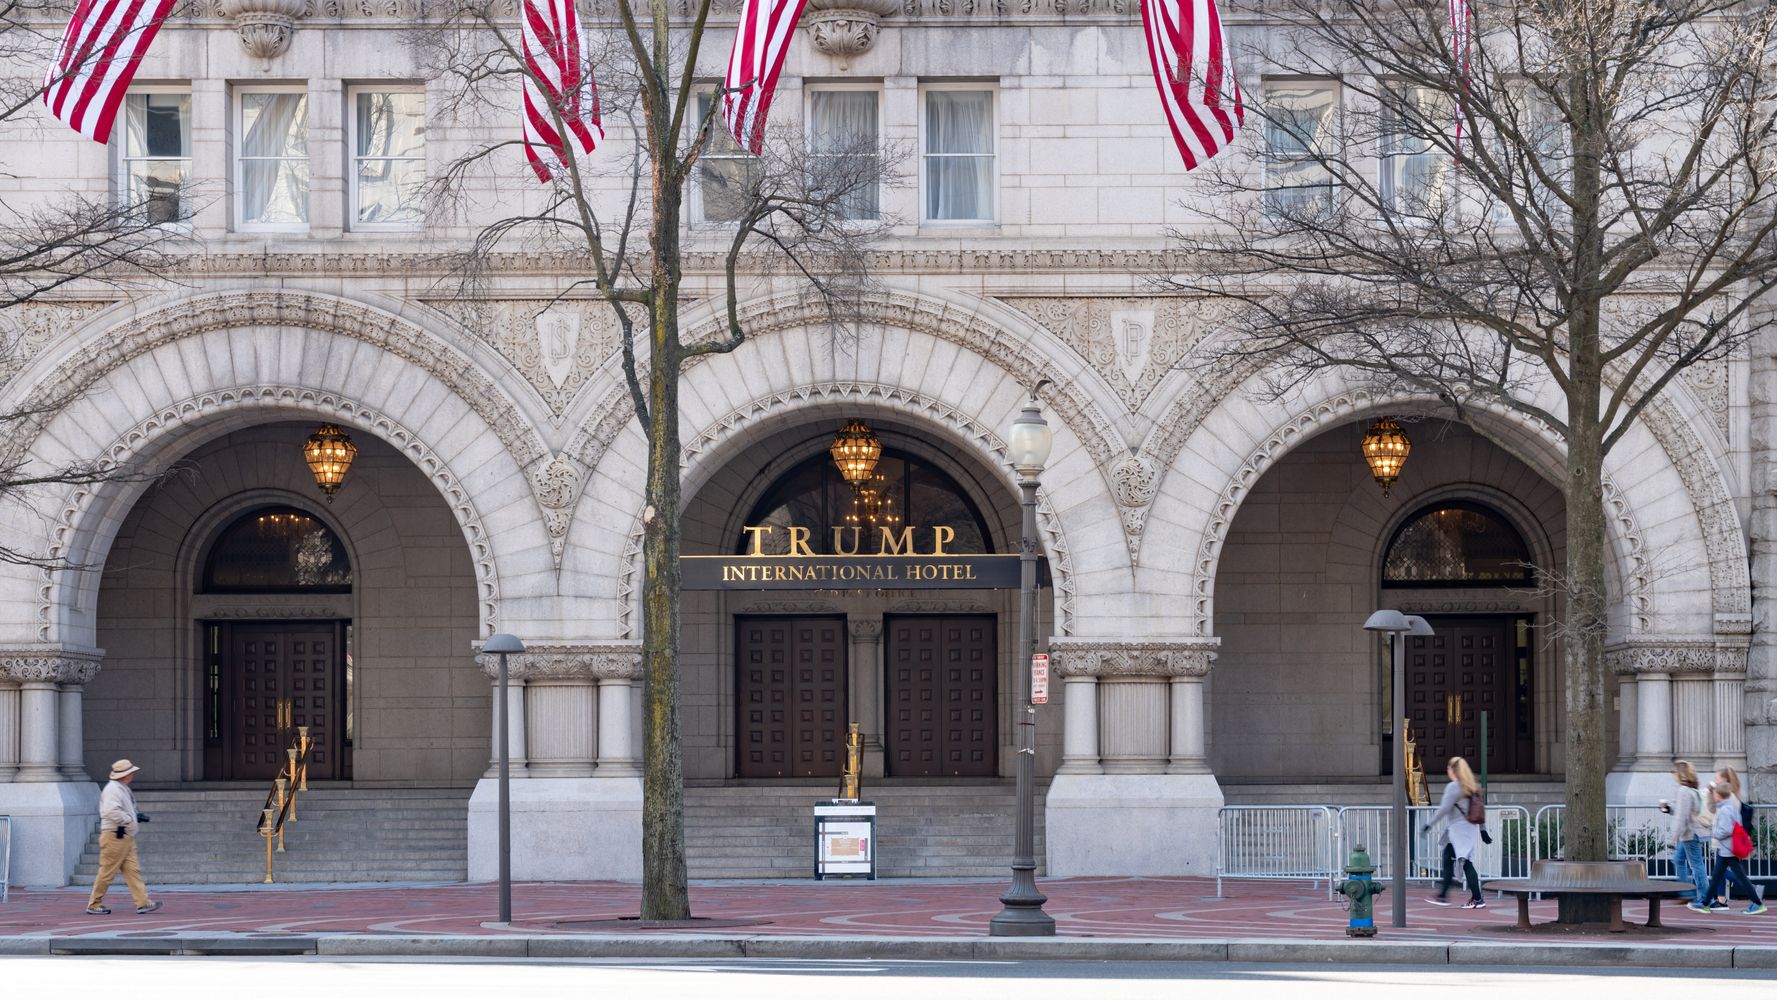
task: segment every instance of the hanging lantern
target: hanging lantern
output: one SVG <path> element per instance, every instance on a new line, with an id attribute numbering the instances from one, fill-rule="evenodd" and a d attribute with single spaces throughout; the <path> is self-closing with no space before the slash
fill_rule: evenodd
<path id="1" fill-rule="evenodd" d="M 1364 436 L 1362 443 L 1362 453 L 1376 481 L 1382 488 L 1383 496 L 1387 497 L 1393 484 L 1398 480 L 1411 448 L 1411 443 L 1401 426 L 1391 418 L 1381 418 L 1376 421 Z"/>
<path id="2" fill-rule="evenodd" d="M 330 501 L 340 488 L 357 452 L 349 437 L 333 424 L 324 424 L 308 438 L 303 450 L 305 459 L 317 483 Z"/>
<path id="3" fill-rule="evenodd" d="M 882 446 L 880 441 L 866 424 L 860 420 L 853 420 L 838 432 L 829 450 L 844 481 L 855 490 L 860 488 L 868 483 L 882 455 Z"/>

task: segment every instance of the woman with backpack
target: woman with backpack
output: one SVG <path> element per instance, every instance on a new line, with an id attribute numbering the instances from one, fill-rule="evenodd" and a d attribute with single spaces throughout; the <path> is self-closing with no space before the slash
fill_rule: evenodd
<path id="1" fill-rule="evenodd" d="M 1719 783 L 1712 786 L 1715 803 L 1715 821 L 1711 832 L 1716 854 L 1713 871 L 1706 898 L 1713 900 L 1719 896 L 1727 879 L 1732 879 L 1734 885 L 1745 893 L 1751 901 L 1745 913 L 1749 915 L 1761 914 L 1767 911 L 1756 888 L 1747 877 L 1743 861 L 1752 852 L 1750 839 L 1741 821 L 1741 803 L 1727 784 Z M 1693 903 L 1686 905 L 1691 909 L 1709 913 L 1711 908 Z"/>
<path id="2" fill-rule="evenodd" d="M 1732 794 L 1734 800 L 1740 803 L 1740 821 L 1750 834 L 1752 827 L 1753 809 L 1743 800 L 1740 780 L 1735 770 L 1731 767 L 1722 767 L 1716 774 L 1715 781 L 1706 789 L 1706 801 L 1712 805 L 1715 799 L 1707 792 L 1718 786 L 1726 787 Z M 1709 906 L 1715 910 L 1726 910 L 1732 908 L 1724 893 L 1710 899 Z M 1718 886 L 1717 893 L 1722 887 Z"/>
<path id="3" fill-rule="evenodd" d="M 1675 760 L 1673 775 L 1680 787 L 1680 793 L 1675 802 L 1660 801 L 1659 809 L 1673 817 L 1669 839 L 1673 850 L 1675 873 L 1678 881 L 1692 884 L 1695 889 L 1693 901 L 1696 907 L 1708 907 L 1708 898 L 1705 894 L 1709 879 L 1709 870 L 1705 863 L 1704 843 L 1712 834 L 1713 816 L 1699 786 L 1699 778 L 1692 763 L 1684 760 Z"/>
<path id="4" fill-rule="evenodd" d="M 1426 900 L 1434 905 L 1449 906 L 1446 895 L 1455 882 L 1455 865 L 1460 860 L 1471 899 L 1461 908 L 1480 909 L 1485 907 L 1473 858 L 1479 846 L 1485 818 L 1485 808 L 1479 784 L 1465 759 L 1459 756 L 1450 759 L 1446 771 L 1449 782 L 1445 787 L 1438 808 L 1425 825 L 1425 831 L 1442 819 L 1448 822 L 1441 839 L 1444 843 L 1442 876 L 1437 895 Z"/>

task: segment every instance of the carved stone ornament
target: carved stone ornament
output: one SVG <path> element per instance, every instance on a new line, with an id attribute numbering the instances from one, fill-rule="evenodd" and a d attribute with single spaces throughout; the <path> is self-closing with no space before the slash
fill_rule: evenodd
<path id="1" fill-rule="evenodd" d="M 580 492 L 583 478 L 578 466 L 558 456 L 550 461 L 535 477 L 534 490 L 542 510 L 556 568 L 561 568 L 567 532 L 572 518 L 572 510 Z"/>
<path id="2" fill-rule="evenodd" d="M 802 22 L 807 28 L 817 48 L 824 54 L 839 58 L 851 58 L 862 54 L 871 48 L 877 36 L 881 18 L 899 12 L 902 7 L 901 0 L 809 0 Z"/>
<path id="3" fill-rule="evenodd" d="M 508 655 L 508 677 L 513 680 L 546 679 L 633 679 L 641 677 L 641 647 L 639 643 L 615 643 L 611 644 L 537 644 L 527 646 L 526 652 Z M 486 676 L 492 679 L 498 676 L 498 654 L 477 653 L 476 662 Z"/>
<path id="4" fill-rule="evenodd" d="M 1726 674 L 1745 673 L 1748 663 L 1748 643 L 1744 640 L 1717 641 L 1711 638 L 1649 637 L 1632 639 L 1607 647 L 1604 654 L 1606 668 L 1619 676 L 1654 674 Z"/>
<path id="5" fill-rule="evenodd" d="M 1053 639 L 1049 647 L 1052 661 L 1059 676 L 1119 677 L 1201 677 L 1208 673 L 1217 654 L 1218 637 L 1184 641 L 1129 642 L 1109 640 L 1072 639 Z"/>
<path id="6" fill-rule="evenodd" d="M 296 20 L 304 14 L 309 0 L 227 0 L 227 12 L 233 22 L 244 49 L 251 55 L 264 59 L 271 59 L 283 54 L 288 48 L 296 28 Z"/>
<path id="7" fill-rule="evenodd" d="M 0 648 L 0 680 L 23 683 L 32 682 L 45 682 L 63 684 L 87 684 L 94 678 L 99 670 L 103 652 L 99 650 L 78 651 L 52 646 Z"/>

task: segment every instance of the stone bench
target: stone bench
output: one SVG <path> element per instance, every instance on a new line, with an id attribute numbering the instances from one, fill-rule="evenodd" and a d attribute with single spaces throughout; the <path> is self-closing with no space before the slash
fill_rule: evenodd
<path id="1" fill-rule="evenodd" d="M 1529 879 L 1490 880 L 1482 886 L 1486 890 L 1515 895 L 1518 902 L 1518 928 L 1530 930 L 1529 897 L 1536 893 L 1560 897 L 1568 895 L 1604 896 L 1609 902 L 1609 930 L 1617 934 L 1628 930 L 1622 918 L 1622 900 L 1627 899 L 1646 899 L 1649 907 L 1646 928 L 1661 928 L 1659 908 L 1662 897 L 1692 894 L 1695 888 L 1686 883 L 1648 878 L 1643 862 L 1569 862 L 1540 860 L 1533 862 Z"/>

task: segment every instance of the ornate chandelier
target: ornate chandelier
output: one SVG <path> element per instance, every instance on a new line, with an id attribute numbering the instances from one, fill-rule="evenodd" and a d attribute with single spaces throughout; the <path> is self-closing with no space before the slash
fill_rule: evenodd
<path id="1" fill-rule="evenodd" d="M 1400 424 L 1389 418 L 1377 419 L 1364 436 L 1362 443 L 1362 453 L 1377 483 L 1381 486 L 1384 498 L 1389 495 L 1391 487 L 1399 478 L 1411 448 L 1411 443 Z"/>
<path id="2" fill-rule="evenodd" d="M 332 423 L 322 425 L 315 433 L 309 436 L 303 450 L 305 460 L 318 484 L 330 502 L 341 486 L 358 450 L 349 437 Z"/>
<path id="3" fill-rule="evenodd" d="M 836 436 L 829 450 L 843 480 L 856 491 L 868 485 L 882 454 L 882 444 L 867 424 L 860 420 L 853 420 L 843 427 Z"/>

